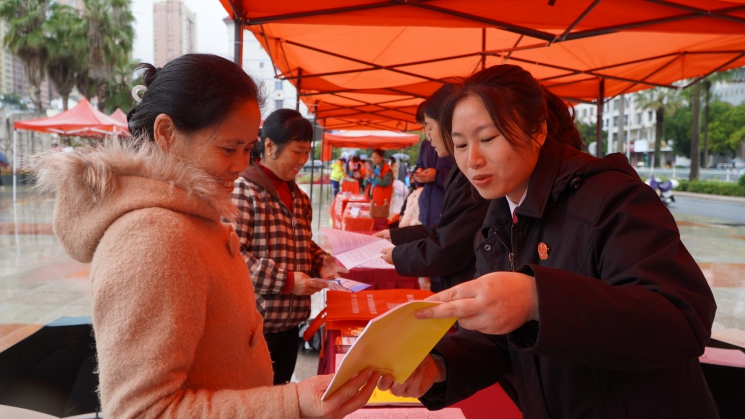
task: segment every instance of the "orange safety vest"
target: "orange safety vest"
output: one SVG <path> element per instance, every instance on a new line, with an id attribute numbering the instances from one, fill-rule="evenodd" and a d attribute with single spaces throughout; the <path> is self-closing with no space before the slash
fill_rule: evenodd
<path id="1" fill-rule="evenodd" d="M 390 205 L 393 192 L 393 182 L 387 187 L 375 186 L 372 190 L 372 195 L 371 200 L 375 202 L 375 204 L 379 206 L 384 205 L 386 201 Z M 387 163 L 383 163 L 380 176 L 382 179 L 391 169 Z M 368 184 L 364 194 L 368 197 L 370 197 L 370 188 L 372 188 L 373 184 Z"/>

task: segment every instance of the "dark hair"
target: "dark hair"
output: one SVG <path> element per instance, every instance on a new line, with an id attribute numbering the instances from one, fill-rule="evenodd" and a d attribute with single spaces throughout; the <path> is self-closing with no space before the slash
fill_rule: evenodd
<path id="1" fill-rule="evenodd" d="M 574 122 L 574 115 L 563 100 L 548 90 L 535 79 L 530 73 L 518 66 L 506 64 L 487 68 L 467 78 L 445 104 L 442 109 L 440 124 L 440 131 L 448 152 L 453 155 L 453 142 L 451 137 L 453 112 L 459 102 L 469 96 L 477 97 L 482 101 L 496 127 L 514 148 L 518 149 L 529 145 L 521 138 L 525 135 L 531 138 L 541 131 L 544 121 L 547 127 L 547 140 L 563 142 L 581 151 L 584 147 Z"/>
<path id="2" fill-rule="evenodd" d="M 391 156 L 387 159 L 389 159 L 390 164 L 396 163 L 397 161 L 395 157 Z"/>
<path id="3" fill-rule="evenodd" d="M 150 64 L 142 63 L 136 66 L 134 70 L 145 70 L 142 76 L 146 89 L 140 103 L 130 110 L 127 116 L 129 131 L 136 138 L 141 137 L 154 142 L 154 121 L 159 114 L 166 114 L 171 118 L 179 131 L 188 134 L 219 124 L 228 116 L 234 108 L 248 101 L 256 101 L 260 107 L 263 101 L 256 84 L 253 79 L 234 63 L 224 58 L 209 54 L 186 54 L 170 61 L 162 68 L 157 68 Z"/>
<path id="4" fill-rule="evenodd" d="M 421 125 L 424 124 L 424 101 L 418 105 L 415 118 L 416 118 L 416 122 Z"/>
<path id="5" fill-rule="evenodd" d="M 442 110 L 447 101 L 447 99 L 458 91 L 458 86 L 454 84 L 448 83 L 442 86 L 431 95 L 421 104 L 422 120 L 423 122 L 425 116 L 435 120 L 439 123 Z"/>
<path id="6" fill-rule="evenodd" d="M 371 152 L 378 155 L 382 158 L 385 159 L 386 155 L 384 150 L 377 148 L 379 149 L 375 149 Z"/>
<path id="7" fill-rule="evenodd" d="M 260 141 L 256 143 L 252 152 L 253 158 L 259 158 L 263 157 L 265 149 L 265 141 L 268 137 L 277 147 L 277 155 L 292 141 L 311 142 L 313 134 L 313 128 L 310 122 L 303 117 L 299 112 L 291 109 L 277 109 L 268 116 L 264 122 L 261 132 Z"/>

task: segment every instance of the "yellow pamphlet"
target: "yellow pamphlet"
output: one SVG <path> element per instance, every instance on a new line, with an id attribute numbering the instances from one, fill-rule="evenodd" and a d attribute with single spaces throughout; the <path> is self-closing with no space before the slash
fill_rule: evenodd
<path id="1" fill-rule="evenodd" d="M 356 374 L 368 367 L 385 374 L 391 374 L 397 383 L 404 383 L 435 345 L 455 322 L 456 318 L 416 320 L 415 311 L 439 304 L 439 302 L 411 301 L 400 305 L 371 320 L 363 332 L 349 350 L 338 369 L 329 387 L 323 395 L 324 400 L 352 378 Z"/>
<path id="2" fill-rule="evenodd" d="M 394 395 L 389 391 L 382 391 L 376 387 L 366 405 L 374 407 L 379 406 L 421 406 L 422 404 L 417 398 L 407 397 L 399 397 Z"/>

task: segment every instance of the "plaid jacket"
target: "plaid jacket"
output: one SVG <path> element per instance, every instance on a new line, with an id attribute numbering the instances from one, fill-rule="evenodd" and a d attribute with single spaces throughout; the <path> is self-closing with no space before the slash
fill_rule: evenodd
<path id="1" fill-rule="evenodd" d="M 325 253 L 313 240 L 311 227 L 312 209 L 308 196 L 292 181 L 291 188 L 293 198 L 291 210 L 287 208 L 269 179 L 253 161 L 236 181 L 231 200 L 239 211 L 233 226 L 239 238 L 240 249 L 250 273 L 256 297 L 257 309 L 264 319 L 264 333 L 273 333 L 287 330 L 308 319 L 310 312 L 310 297 L 281 293 L 286 281 L 288 272 L 299 271 L 316 278 Z"/>

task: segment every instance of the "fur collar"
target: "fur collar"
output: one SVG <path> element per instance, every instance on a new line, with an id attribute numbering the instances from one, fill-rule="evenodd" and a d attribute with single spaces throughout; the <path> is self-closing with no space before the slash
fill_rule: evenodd
<path id="1" fill-rule="evenodd" d="M 221 217 L 234 218 L 235 211 L 229 197 L 222 192 L 214 179 L 202 171 L 170 154 L 162 152 L 153 142 L 123 139 L 103 146 L 86 148 L 67 153 L 48 152 L 35 156 L 34 170 L 37 178 L 37 190 L 42 193 L 57 192 L 54 222 L 54 230 L 71 256 L 80 261 L 90 260 L 98 242 L 110 224 L 127 212 L 148 207 L 162 207 L 219 222 Z"/>

